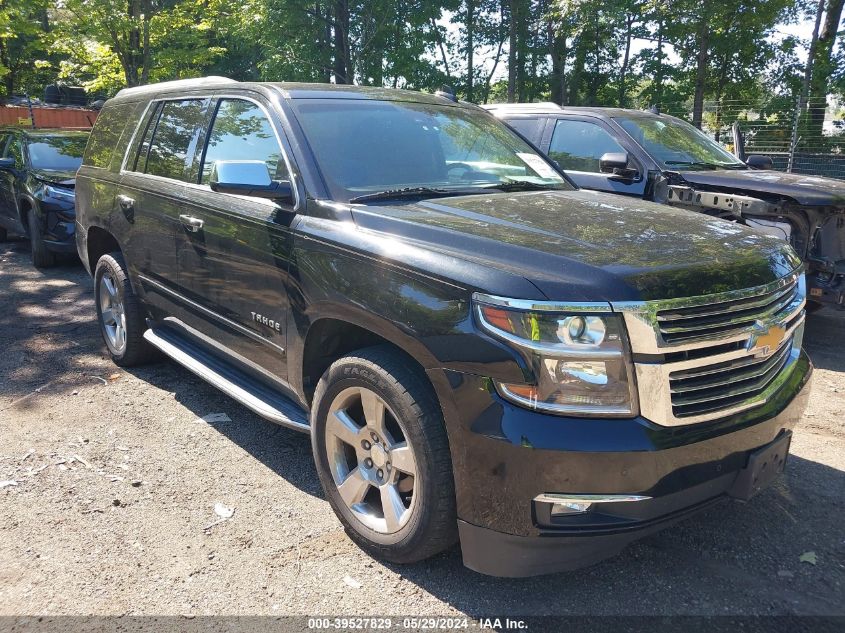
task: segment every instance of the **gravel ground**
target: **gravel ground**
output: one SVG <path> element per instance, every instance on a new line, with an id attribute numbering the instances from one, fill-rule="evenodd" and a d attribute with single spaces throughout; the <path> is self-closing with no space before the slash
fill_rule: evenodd
<path id="1" fill-rule="evenodd" d="M 773 487 L 744 506 L 734 502 L 636 544 L 614 559 L 579 572 L 521 580 L 491 579 L 463 569 L 457 549 L 410 568 L 379 563 L 360 552 L 345 535 L 319 490 L 307 437 L 264 421 L 169 361 L 125 372 L 110 363 L 96 327 L 91 282 L 78 263 L 44 273 L 31 268 L 24 242 L 0 243 L 0 479 L 18 482 L 0 489 L 0 614 L 240 614 L 447 615 L 752 614 L 845 615 L 845 534 L 842 527 L 845 484 L 845 313 L 823 311 L 809 317 L 806 344 L 817 367 L 811 406 L 795 435 L 787 474 Z M 235 510 L 231 519 L 221 521 L 214 508 L 218 503 Z M 202 421 L 203 415 L 224 413 L 232 421 Z"/>

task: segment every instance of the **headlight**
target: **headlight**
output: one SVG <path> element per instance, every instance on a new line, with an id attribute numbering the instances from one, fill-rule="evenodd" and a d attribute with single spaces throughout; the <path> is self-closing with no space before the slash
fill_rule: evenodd
<path id="1" fill-rule="evenodd" d="M 75 200 L 75 195 L 73 190 L 53 186 L 49 185 L 45 185 L 44 190 L 44 196 L 61 200 L 72 202 Z"/>
<path id="2" fill-rule="evenodd" d="M 628 417 L 638 414 L 638 405 L 631 361 L 621 316 L 611 312 L 608 304 L 579 304 L 570 308 L 556 306 L 550 310 L 528 302 L 512 301 L 476 293 L 474 299 L 476 315 L 483 330 L 515 347 L 529 361 L 536 377 L 536 384 L 496 383 L 497 390 L 504 398 L 528 408 L 566 415 L 582 415 L 600 417 Z"/>

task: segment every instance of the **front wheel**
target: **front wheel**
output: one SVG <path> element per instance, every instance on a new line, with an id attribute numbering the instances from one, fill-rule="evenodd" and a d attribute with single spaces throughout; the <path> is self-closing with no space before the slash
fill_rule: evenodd
<path id="1" fill-rule="evenodd" d="M 49 268 L 56 265 L 56 255 L 47 249 L 42 236 L 40 228 L 41 224 L 34 209 L 29 208 L 27 216 L 28 220 L 28 229 L 31 247 L 31 258 L 33 265 L 37 268 Z"/>
<path id="2" fill-rule="evenodd" d="M 430 384 L 423 373 L 410 367 L 410 360 L 388 347 L 374 347 L 339 359 L 325 373 L 317 386 L 312 413 L 312 447 L 319 477 L 329 503 L 353 540 L 373 556 L 397 563 L 411 563 L 430 557 L 452 546 L 458 539 L 451 457 L 441 411 Z"/>

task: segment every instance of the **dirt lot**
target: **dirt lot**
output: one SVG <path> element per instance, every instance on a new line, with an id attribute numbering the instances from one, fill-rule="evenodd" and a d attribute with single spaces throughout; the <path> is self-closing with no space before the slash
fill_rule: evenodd
<path id="1" fill-rule="evenodd" d="M 794 439 L 789 471 L 775 486 L 745 506 L 733 503 L 632 546 L 618 558 L 575 573 L 521 580 L 488 579 L 462 568 L 458 550 L 412 568 L 380 564 L 362 553 L 345 536 L 319 489 L 306 436 L 267 423 L 169 361 L 127 372 L 110 364 L 95 324 L 91 282 L 79 265 L 67 265 L 45 274 L 30 267 L 24 242 L 0 243 L 0 480 L 17 482 L 0 489 L 0 614 L 468 614 L 472 615 L 587 614 L 845 614 L 845 424 L 845 314 L 824 311 L 809 318 L 806 344 L 817 367 L 811 406 Z M 219 502 L 235 512 L 223 522 L 213 509 Z M 201 417 L 222 412 L 232 421 L 203 421 Z"/>

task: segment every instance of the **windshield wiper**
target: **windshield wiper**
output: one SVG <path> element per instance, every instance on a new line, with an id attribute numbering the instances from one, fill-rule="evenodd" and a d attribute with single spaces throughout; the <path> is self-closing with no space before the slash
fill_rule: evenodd
<path id="1" fill-rule="evenodd" d="M 512 180 L 506 182 L 483 186 L 482 189 L 497 189 L 506 192 L 537 190 L 553 190 L 559 187 L 555 185 L 536 183 L 531 181 L 519 180 Z"/>
<path id="2" fill-rule="evenodd" d="M 366 194 L 351 198 L 348 202 L 353 203 L 363 202 L 373 200 L 395 199 L 419 197 L 429 197 L 458 195 L 457 191 L 449 189 L 426 187 L 408 187 L 403 188 L 388 190 Z"/>
<path id="3" fill-rule="evenodd" d="M 729 165 L 720 164 L 697 161 L 665 161 L 665 164 L 671 166 L 681 166 L 702 167 L 710 169 L 719 169 L 728 168 Z"/>

